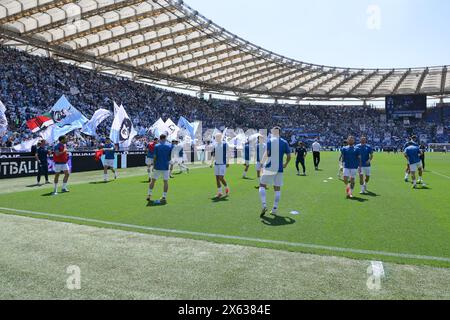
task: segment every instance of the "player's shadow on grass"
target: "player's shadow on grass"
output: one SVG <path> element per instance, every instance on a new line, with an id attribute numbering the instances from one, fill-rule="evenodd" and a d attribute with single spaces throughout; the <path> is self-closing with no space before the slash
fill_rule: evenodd
<path id="1" fill-rule="evenodd" d="M 151 201 L 147 203 L 147 207 L 158 207 L 167 206 L 167 201 L 166 203 L 162 203 L 158 202 L 160 203 L 157 202 Z"/>
<path id="2" fill-rule="evenodd" d="M 350 198 L 349 200 L 357 202 L 361 202 L 361 203 L 369 201 L 370 200 L 358 197 L 352 197 L 354 198 Z"/>
<path id="3" fill-rule="evenodd" d="M 372 197 L 380 197 L 380 195 L 373 192 L 368 191 L 364 194 L 367 196 Z"/>
<path id="4" fill-rule="evenodd" d="M 28 188 L 32 188 L 44 186 L 40 184 L 34 184 L 32 185 L 25 186 Z"/>
<path id="5" fill-rule="evenodd" d="M 210 199 L 213 203 L 228 202 L 229 200 L 229 198 L 227 197 L 222 197 L 220 198 L 214 197 Z"/>
<path id="6" fill-rule="evenodd" d="M 42 194 L 42 197 L 49 197 L 53 196 L 53 192 L 48 193 Z"/>
<path id="7" fill-rule="evenodd" d="M 261 218 L 263 224 L 267 225 L 268 226 L 278 227 L 281 226 L 292 225 L 296 223 L 296 220 L 293 219 L 289 217 L 282 217 L 278 216 L 266 217 L 266 216 Z"/>
<path id="8" fill-rule="evenodd" d="M 105 181 L 107 182 L 103 181 L 97 181 L 95 182 L 90 182 L 89 184 L 93 185 L 97 185 L 108 184 L 112 182 L 113 181 Z"/>

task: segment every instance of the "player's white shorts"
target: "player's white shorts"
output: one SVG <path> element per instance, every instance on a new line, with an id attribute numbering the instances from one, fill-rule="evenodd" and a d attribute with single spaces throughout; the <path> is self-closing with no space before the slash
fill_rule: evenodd
<path id="1" fill-rule="evenodd" d="M 155 170 L 153 173 L 153 179 L 157 180 L 162 176 L 164 181 L 168 181 L 170 176 L 170 174 L 169 170 L 163 170 L 165 171 L 159 170 Z"/>
<path id="2" fill-rule="evenodd" d="M 411 173 L 412 172 L 416 172 L 419 170 L 417 169 L 422 169 L 422 164 L 421 162 L 417 162 L 419 163 L 411 164 L 409 165 Z"/>
<path id="3" fill-rule="evenodd" d="M 356 178 L 354 177 L 356 177 L 358 173 L 358 169 L 352 169 L 344 168 L 344 172 L 343 173 L 344 177 Z"/>
<path id="4" fill-rule="evenodd" d="M 225 176 L 226 174 L 226 165 L 215 165 L 215 175 L 218 176 Z"/>
<path id="5" fill-rule="evenodd" d="M 359 173 L 360 175 L 364 175 L 370 177 L 371 175 L 371 167 L 360 167 L 359 169 Z"/>
<path id="6" fill-rule="evenodd" d="M 104 166 L 112 168 L 114 168 L 114 166 L 115 160 L 113 159 L 105 159 L 104 162 Z"/>
<path id="7" fill-rule="evenodd" d="M 54 167 L 55 173 L 60 173 L 65 171 L 69 171 L 69 167 L 68 164 L 55 164 Z"/>
<path id="8" fill-rule="evenodd" d="M 145 162 L 147 166 L 152 166 L 154 162 L 154 159 L 146 157 L 146 158 Z"/>
<path id="9" fill-rule="evenodd" d="M 266 185 L 272 185 L 276 187 L 282 187 L 283 185 L 283 173 L 278 172 L 276 173 L 269 171 L 265 171 L 261 177 L 260 183 Z"/>
<path id="10" fill-rule="evenodd" d="M 262 170 L 262 166 L 261 162 L 257 162 L 256 165 L 256 171 L 261 171 Z"/>

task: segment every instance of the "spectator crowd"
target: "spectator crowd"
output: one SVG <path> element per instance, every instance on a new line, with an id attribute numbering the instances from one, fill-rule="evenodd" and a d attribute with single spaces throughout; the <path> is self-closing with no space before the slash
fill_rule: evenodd
<path id="1" fill-rule="evenodd" d="M 201 121 L 203 129 L 216 128 L 267 129 L 277 125 L 282 127 L 288 140 L 312 141 L 318 136 L 323 146 L 339 146 L 348 134 L 367 135 L 372 144 L 381 147 L 401 145 L 408 136 L 415 134 L 428 142 L 448 142 L 450 119 L 450 106 L 446 106 L 445 112 L 429 110 L 423 119 L 410 119 L 409 123 L 402 120 L 387 121 L 384 111 L 370 106 L 336 106 L 267 104 L 248 101 L 237 101 L 199 98 L 167 90 L 111 75 L 107 75 L 61 62 L 51 58 L 32 55 L 13 49 L 0 46 L 0 99 L 7 108 L 6 114 L 9 124 L 7 133 L 0 139 L 0 147 L 11 147 L 36 136 L 26 127 L 26 121 L 47 112 L 62 95 L 66 96 L 72 104 L 89 119 L 98 108 L 113 110 L 113 101 L 124 105 L 139 135 L 135 138 L 134 147 L 144 148 L 147 129 L 159 118 L 176 120 L 181 116 L 193 121 Z M 76 132 L 69 135 L 69 148 L 93 148 L 99 142 L 94 138 Z M 108 118 L 98 129 L 99 137 L 108 136 L 113 118 Z"/>

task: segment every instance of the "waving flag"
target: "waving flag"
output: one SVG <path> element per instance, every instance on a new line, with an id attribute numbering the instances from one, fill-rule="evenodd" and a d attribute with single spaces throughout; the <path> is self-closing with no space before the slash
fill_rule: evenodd
<path id="1" fill-rule="evenodd" d="M 91 119 L 86 123 L 84 125 L 81 131 L 83 133 L 90 136 L 97 136 L 96 132 L 97 128 L 100 124 L 102 122 L 112 115 L 111 112 L 105 109 L 98 109 L 94 114 Z"/>
<path id="2" fill-rule="evenodd" d="M 186 130 L 189 134 L 191 138 L 191 139 L 195 139 L 195 129 L 194 124 L 191 124 L 186 118 L 182 117 L 181 116 L 178 122 L 178 127 L 181 129 Z"/>
<path id="3" fill-rule="evenodd" d="M 28 120 L 26 123 L 29 129 L 34 133 L 39 131 L 54 124 L 51 114 L 47 114 L 45 115 L 39 116 L 35 118 Z"/>
<path id="4" fill-rule="evenodd" d="M 126 112 L 123 106 L 121 105 L 118 110 L 113 122 L 111 129 L 110 135 L 111 141 L 116 144 L 120 144 L 120 147 L 124 148 L 128 148 L 131 144 L 132 140 L 137 134 L 136 130 L 135 130 L 132 122 Z"/>
<path id="5" fill-rule="evenodd" d="M 160 135 L 164 134 L 168 135 L 169 133 L 169 127 L 168 129 L 164 121 L 160 118 L 150 127 L 149 131 L 151 131 L 153 135 L 154 136 L 159 138 L 160 136 Z"/>
<path id="6" fill-rule="evenodd" d="M 3 135 L 7 130 L 8 122 L 6 116 L 6 108 L 0 100 L 0 135 Z"/>
<path id="7" fill-rule="evenodd" d="M 52 140 L 56 141 L 59 137 L 77 129 L 82 129 L 84 125 L 88 120 L 84 115 L 74 107 L 69 102 L 64 95 L 63 95 L 52 108 L 51 111 L 52 116 L 55 123 L 52 127 Z"/>
<path id="8" fill-rule="evenodd" d="M 114 115 L 115 117 L 118 112 L 120 108 L 116 103 L 115 101 L 114 104 Z"/>
<path id="9" fill-rule="evenodd" d="M 33 139 L 25 141 L 18 145 L 13 146 L 13 149 L 18 152 L 30 152 L 33 146 L 38 144 L 37 143 L 42 139 L 40 138 L 37 138 Z"/>
<path id="10" fill-rule="evenodd" d="M 180 130 L 180 128 L 170 119 L 168 119 L 165 123 L 165 124 L 168 129 L 168 139 L 171 140 L 176 139 L 178 138 L 178 134 Z"/>

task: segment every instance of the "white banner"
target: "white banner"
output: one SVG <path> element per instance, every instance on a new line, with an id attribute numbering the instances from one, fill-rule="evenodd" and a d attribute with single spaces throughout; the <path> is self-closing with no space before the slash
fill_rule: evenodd
<path id="1" fill-rule="evenodd" d="M 99 125 L 105 120 L 112 115 L 111 112 L 105 109 L 98 109 L 94 114 L 90 120 L 84 125 L 81 131 L 83 133 L 87 135 L 94 136 L 96 136 L 96 130 Z"/>
<path id="2" fill-rule="evenodd" d="M 123 106 L 121 105 L 118 110 L 116 114 L 111 128 L 110 137 L 112 142 L 119 145 L 123 148 L 128 148 L 131 144 L 132 140 L 137 134 L 136 130 L 135 130 L 133 125 Z"/>
<path id="3" fill-rule="evenodd" d="M 6 133 L 7 129 L 8 123 L 6 116 L 6 108 L 2 102 L 0 100 L 0 135 L 2 136 Z"/>

